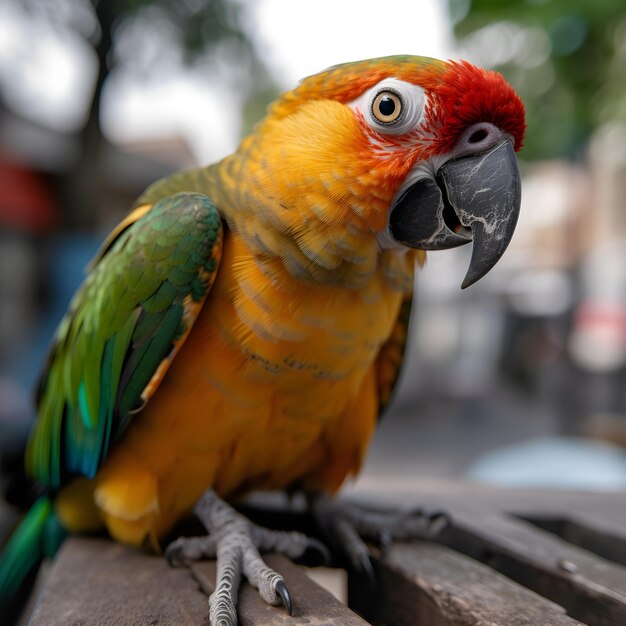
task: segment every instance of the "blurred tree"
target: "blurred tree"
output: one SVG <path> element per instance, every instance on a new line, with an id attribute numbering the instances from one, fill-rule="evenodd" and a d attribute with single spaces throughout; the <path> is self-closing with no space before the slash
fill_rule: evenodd
<path id="1" fill-rule="evenodd" d="M 79 159 L 65 187 L 66 227 L 94 226 L 91 216 L 98 212 L 85 207 L 95 207 L 100 196 L 100 153 L 104 140 L 101 127 L 101 107 L 102 97 L 109 75 L 120 66 L 140 80 L 148 78 L 156 68 L 175 71 L 182 66 L 201 68 L 205 75 L 226 74 L 225 67 L 236 66 L 236 71 L 231 71 L 239 95 L 257 110 L 259 102 L 269 102 L 268 86 L 273 84 L 244 27 L 242 5 L 235 0 L 12 0 L 17 10 L 26 12 L 31 19 L 46 23 L 62 35 L 69 30 L 86 40 L 93 48 L 97 57 L 97 74 L 86 120 L 79 134 Z"/>
<path id="2" fill-rule="evenodd" d="M 596 126 L 605 122 L 619 120 L 626 124 L 626 73 L 626 5 L 623 0 L 492 0 L 448 0 L 455 32 L 462 46 L 462 55 L 477 63 L 500 70 L 520 93 L 527 107 L 528 130 L 524 157 L 529 160 L 559 157 L 577 158 Z"/>

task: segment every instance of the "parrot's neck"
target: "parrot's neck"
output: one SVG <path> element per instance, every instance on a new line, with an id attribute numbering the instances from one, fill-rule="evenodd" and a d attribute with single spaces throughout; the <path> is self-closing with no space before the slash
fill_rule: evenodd
<path id="1" fill-rule="evenodd" d="M 219 188 L 224 192 L 216 201 L 231 230 L 239 235 L 255 255 L 261 258 L 280 258 L 285 268 L 292 276 L 304 280 L 357 288 L 364 285 L 376 271 L 388 272 L 406 291 L 408 279 L 411 283 L 415 256 L 399 250 L 381 250 L 377 238 L 377 230 L 367 226 L 359 225 L 358 213 L 366 213 L 353 201 L 347 210 L 345 196 L 336 194 L 331 187 L 322 183 L 302 182 L 281 185 L 280 193 L 276 193 L 277 178 L 260 174 L 245 181 L 238 173 L 242 167 L 241 160 L 235 155 L 211 168 L 211 176 L 220 181 Z M 344 219 L 329 221 L 324 218 L 328 214 L 345 214 L 349 211 L 358 215 L 356 220 L 351 214 Z M 381 212 L 386 216 L 387 207 L 381 202 Z M 377 198 L 370 198 L 371 203 L 377 202 Z"/>
<path id="2" fill-rule="evenodd" d="M 232 231 L 239 235 L 255 255 L 281 259 L 288 272 L 299 279 L 358 288 L 367 282 L 374 272 L 391 263 L 390 259 L 405 256 L 406 250 L 381 251 L 378 237 L 388 226 L 388 213 L 399 183 L 371 161 L 346 158 L 344 154 L 363 154 L 365 150 L 351 144 L 360 135 L 351 127 L 343 135 L 335 129 L 354 123 L 354 115 L 344 107 L 330 102 L 323 105 L 330 110 L 320 111 L 321 103 L 316 104 L 314 121 L 331 116 L 348 116 L 335 124 L 333 132 L 316 127 L 307 130 L 307 120 L 300 119 L 292 132 L 286 122 L 277 125 L 270 119 L 265 121 L 254 135 L 245 138 L 236 152 L 206 171 L 212 182 L 211 194 Z M 405 258 L 398 261 L 404 266 Z"/>

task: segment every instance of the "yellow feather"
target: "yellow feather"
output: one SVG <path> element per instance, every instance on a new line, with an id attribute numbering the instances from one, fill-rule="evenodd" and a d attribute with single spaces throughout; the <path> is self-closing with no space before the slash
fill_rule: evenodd
<path id="1" fill-rule="evenodd" d="M 153 396 L 112 450 L 95 480 L 94 500 L 100 516 L 116 539 L 130 543 L 157 542 L 209 486 L 226 498 L 235 498 L 251 489 L 281 489 L 297 487 L 335 491 L 348 476 L 358 472 L 376 422 L 379 404 L 376 359 L 394 327 L 403 297 L 411 291 L 416 254 L 379 250 L 376 236 L 387 227 L 388 211 L 403 173 L 399 167 L 394 179 L 374 157 L 353 113 L 340 102 L 317 100 L 298 104 L 289 100 L 289 116 L 269 116 L 234 154 L 203 173 L 202 189 L 216 204 L 228 224 L 218 276 L 185 342 L 154 377 L 145 394 Z M 391 380 L 393 373 L 385 362 L 381 377 Z"/>

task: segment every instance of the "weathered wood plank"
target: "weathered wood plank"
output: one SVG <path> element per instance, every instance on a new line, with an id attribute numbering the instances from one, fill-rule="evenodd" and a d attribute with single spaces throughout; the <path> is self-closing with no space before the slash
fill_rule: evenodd
<path id="1" fill-rule="evenodd" d="M 592 517 L 588 514 L 573 513 L 568 515 L 564 514 L 556 517 L 534 513 L 520 517 L 543 529 L 548 531 L 575 545 L 621 565 L 626 565 L 626 523 L 623 519 L 620 527 L 599 517 L 601 512 Z"/>
<path id="2" fill-rule="evenodd" d="M 565 521 L 560 534 L 565 540 L 595 553 L 607 559 L 626 566 L 626 517 L 622 522 L 621 529 L 609 528 L 599 520 L 592 520 L 588 518 L 574 518 Z"/>
<path id="3" fill-rule="evenodd" d="M 366 622 L 328 592 L 312 581 L 301 567 L 296 566 L 283 556 L 277 555 L 265 555 L 265 560 L 268 565 L 283 575 L 293 601 L 293 616 L 289 616 L 284 608 L 268 606 L 260 597 L 256 589 L 246 583 L 241 586 L 238 609 L 241 626 L 302 626 L 368 626 Z M 200 562 L 191 566 L 192 574 L 208 595 L 214 590 L 215 576 L 215 562 Z"/>
<path id="4" fill-rule="evenodd" d="M 214 590 L 215 562 L 203 562 L 192 565 L 191 569 L 170 567 L 162 556 L 151 555 L 106 540 L 74 537 L 67 540 L 60 551 L 49 575 L 48 582 L 30 622 L 31 626 L 127 626 L 151 624 L 179 626 L 209 625 L 208 595 Z M 302 569 L 279 555 L 267 555 L 266 562 L 284 575 L 293 600 L 295 616 L 289 617 L 284 608 L 268 606 L 248 583 L 244 583 L 240 591 L 239 615 L 241 626 L 298 625 L 323 626 L 367 626 L 367 623 L 309 578 Z"/>
<path id="5" fill-rule="evenodd" d="M 405 506 L 407 501 L 429 508 L 446 510 L 452 516 L 452 526 L 438 539 L 443 543 L 496 569 L 514 580 L 563 605 L 571 616 L 595 626 L 626 624 L 626 570 L 623 566 L 626 547 L 626 492 L 580 493 L 565 491 L 487 487 L 470 483 L 430 482 L 402 485 L 394 481 L 382 498 L 372 493 L 371 500 L 390 507 Z M 550 532 L 540 529 L 541 521 L 558 520 Z M 368 486 L 356 492 L 360 502 L 367 502 Z M 537 525 L 522 520 L 536 519 Z"/>
<path id="6" fill-rule="evenodd" d="M 351 577 L 349 587 L 349 603 L 374 624 L 392 624 L 396 626 L 413 626 L 417 624 L 432 626 L 580 626 L 578 621 L 568 617 L 562 607 L 513 582 L 486 566 L 440 545 L 421 542 L 413 544 L 394 544 L 383 558 L 378 554 L 373 558 L 378 586 L 374 592 L 365 581 Z"/>
<path id="7" fill-rule="evenodd" d="M 618 527 L 626 518 L 626 491 L 612 492 L 580 492 L 564 490 L 499 487 L 464 481 L 432 480 L 420 480 L 414 477 L 396 477 L 392 479 L 369 479 L 361 480 L 344 490 L 343 497 L 349 497 L 360 502 L 370 502 L 391 508 L 406 507 L 410 502 L 413 506 L 442 507 L 451 502 L 461 505 L 477 505 L 483 510 L 517 513 L 546 515 L 563 514 L 574 515 L 583 514 L 609 521 Z"/>
<path id="8" fill-rule="evenodd" d="M 136 626 L 157 625 L 196 626 L 209 624 L 207 599 L 194 582 L 188 570 L 171 568 L 162 556 L 147 555 L 138 550 L 121 546 L 109 540 L 73 537 L 66 541 L 57 556 L 44 591 L 30 622 L 31 626 Z"/>
<path id="9" fill-rule="evenodd" d="M 480 514 L 475 509 L 465 510 L 451 505 L 452 525 L 442 534 L 441 541 L 459 551 L 485 563 L 519 583 L 564 606 L 569 614 L 592 626 L 613 626 L 617 624 L 626 624 L 626 568 L 604 559 L 530 523 L 501 514 L 491 512 Z"/>
<path id="10" fill-rule="evenodd" d="M 580 494 L 526 490 L 501 490 L 456 483 L 443 488 L 438 485 L 386 503 L 407 506 L 407 502 L 448 511 L 453 522 L 439 540 L 459 552 L 455 553 L 441 545 L 394 546 L 386 559 L 375 558 L 378 586 L 366 588 L 365 599 L 354 596 L 354 589 L 365 589 L 361 582 L 351 579 L 351 603 L 378 624 L 397 625 L 421 623 L 436 626 L 548 624 L 556 626 L 586 623 L 595 626 L 626 624 L 626 569 L 622 566 L 626 541 L 626 497 L 622 494 Z M 32 625 L 165 624 L 208 624 L 207 597 L 197 589 L 198 580 L 208 592 L 212 589 L 213 564 L 197 564 L 190 570 L 169 568 L 162 557 L 151 557 L 104 540 L 71 539 L 61 552 L 49 584 L 34 615 Z M 242 585 L 240 611 L 242 626 L 269 624 L 340 624 L 360 626 L 367 624 L 307 578 L 301 569 L 280 557 L 270 556 L 267 561 L 285 575 L 294 601 L 295 617 L 290 619 L 282 608 L 267 606 L 249 585 Z M 304 512 L 270 509 L 257 511 L 267 525 L 312 530 L 311 517 Z M 506 598 L 505 607 L 498 603 L 497 598 Z M 380 497 L 370 500 L 381 505 Z"/>

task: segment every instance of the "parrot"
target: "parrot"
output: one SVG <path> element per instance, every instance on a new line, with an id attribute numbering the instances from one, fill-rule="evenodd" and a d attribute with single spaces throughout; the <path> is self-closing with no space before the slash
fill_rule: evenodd
<path id="1" fill-rule="evenodd" d="M 206 537 L 176 538 L 165 551 L 172 563 L 181 565 L 202 557 L 217 557 L 217 583 L 209 602 L 210 623 L 235 625 L 238 584 L 245 577 L 269 604 L 293 608 L 283 577 L 265 565 L 261 553 L 276 550 L 296 559 L 316 541 L 296 532 L 274 531 L 253 524 L 234 507 L 247 494 L 260 489 L 304 494 L 319 524 L 344 542 L 351 560 L 367 568 L 366 538 L 376 524 L 335 497 L 344 480 L 357 475 L 377 424 L 394 391 L 404 357 L 415 273 L 424 263 L 426 252 L 473 244 L 463 289 L 483 277 L 499 260 L 513 236 L 521 204 L 521 181 L 516 154 L 522 146 L 526 126 L 523 102 L 502 75 L 464 61 L 400 55 L 340 64 L 305 79 L 270 105 L 265 116 L 232 154 L 215 164 L 178 172 L 151 185 L 104 241 L 58 327 L 37 390 L 37 415 L 25 454 L 26 471 L 43 490 L 9 540 L 0 559 L 0 597 L 9 598 L 43 558 L 54 554 L 67 534 L 105 529 L 116 542 L 159 549 L 177 522 L 194 510 L 208 532 Z M 396 524 L 396 537 L 407 525 Z"/>

